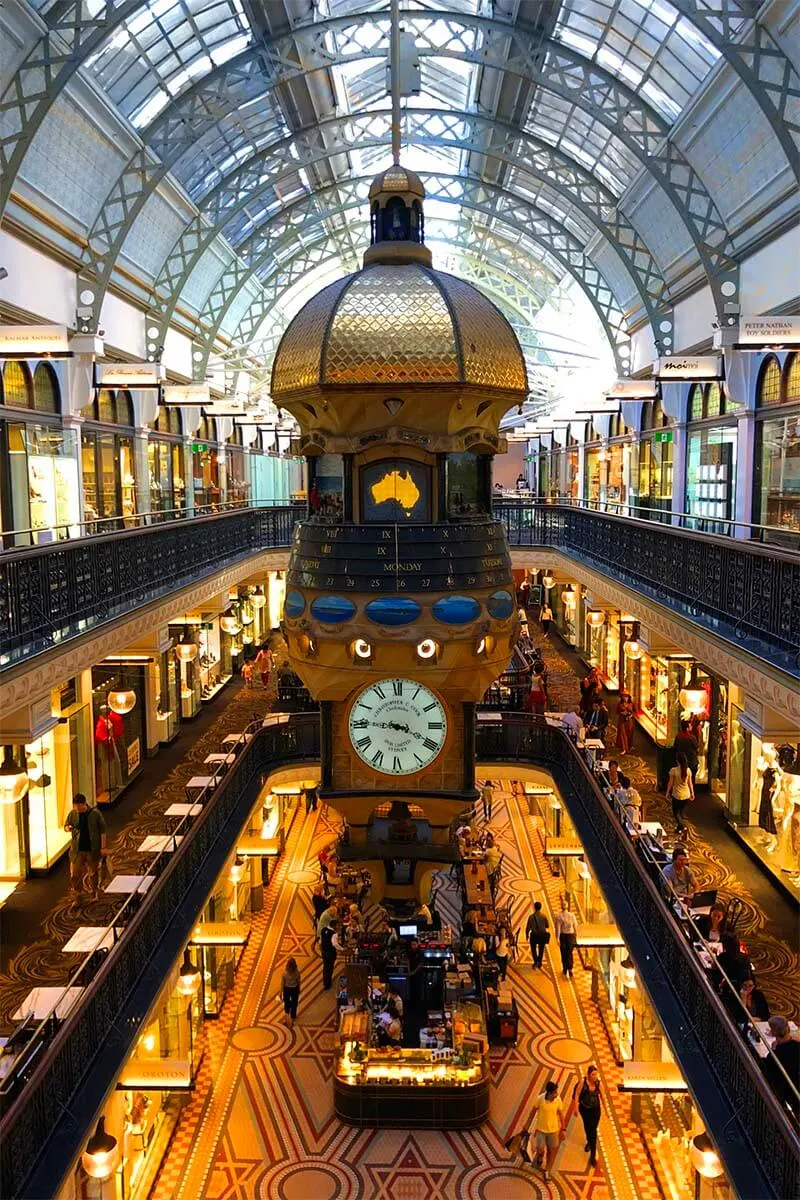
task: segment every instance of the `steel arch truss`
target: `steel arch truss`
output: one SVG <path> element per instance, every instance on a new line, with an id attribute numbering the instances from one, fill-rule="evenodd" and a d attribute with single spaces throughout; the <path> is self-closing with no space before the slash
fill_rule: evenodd
<path id="1" fill-rule="evenodd" d="M 500 263 L 507 263 L 517 257 L 520 265 L 520 281 L 523 286 L 530 273 L 532 255 L 520 243 L 525 236 L 545 249 L 546 254 L 556 261 L 564 272 L 573 276 L 591 301 L 603 326 L 618 367 L 622 371 L 630 352 L 625 316 L 614 298 L 612 289 L 574 236 L 546 214 L 540 212 L 523 233 L 492 212 L 493 216 L 511 236 L 501 237 L 489 230 L 484 236 L 501 249 Z M 237 259 L 213 288 L 199 321 L 202 327 L 211 331 L 194 353 L 203 355 L 195 359 L 196 373 L 202 379 L 205 375 L 208 359 L 226 314 L 242 288 L 257 276 L 264 257 L 263 253 L 249 265 Z M 298 258 L 303 259 L 310 249 L 305 237 L 308 228 L 307 224 L 300 233 L 293 234 L 292 239 L 298 247 L 296 251 L 288 250 L 287 239 L 282 242 L 279 264 L 261 281 L 263 289 L 242 318 L 233 338 L 235 343 L 247 343 L 275 303 L 275 280 L 282 278 L 284 270 L 292 270 Z M 313 245 L 321 245 L 325 254 L 336 235 L 326 231 Z M 274 263 L 276 247 L 271 247 L 265 256 Z M 465 197 L 454 201 L 447 202 L 470 207 Z M 497 261 L 492 248 L 492 261 Z M 472 234 L 471 246 L 476 245 Z"/>
<path id="2" fill-rule="evenodd" d="M 464 146 L 463 127 L 466 122 L 481 136 L 468 146 L 471 154 L 499 159 L 530 177 L 530 196 L 522 196 L 510 186 L 503 190 L 508 204 L 516 207 L 516 219 L 524 223 L 530 209 L 535 208 L 543 191 L 552 190 L 610 244 L 625 268 L 649 320 L 657 343 L 662 339 L 665 351 L 671 346 L 672 315 L 663 274 L 637 231 L 619 210 L 612 195 L 595 178 L 564 155 L 530 135 L 480 116 L 415 109 L 407 114 L 406 129 L 408 144 L 453 147 Z M 290 145 L 283 141 L 273 153 L 267 148 L 256 162 L 249 160 L 205 199 L 203 210 L 191 220 L 171 250 L 153 286 L 157 346 L 162 346 L 175 308 L 194 268 L 217 236 L 225 236 L 225 225 L 264 191 L 278 186 L 282 177 L 328 159 L 351 147 L 379 146 L 388 142 L 390 131 L 386 113 L 368 113 L 299 132 Z M 311 193 L 268 217 L 272 228 L 301 224 L 315 195 L 324 204 L 323 192 Z M 428 196 L 438 198 L 440 185 L 451 195 L 454 185 L 452 176 L 440 174 L 427 176 L 436 182 Z M 472 187 L 496 196 L 497 190 L 474 176 L 458 177 Z M 384 118 L 384 130 L 368 132 L 364 126 L 374 126 L 376 117 Z M 241 244 L 234 244 L 237 253 L 248 259 Z M 341 191 L 354 181 L 349 180 L 338 186 Z"/>
<path id="3" fill-rule="evenodd" d="M 738 268 L 727 226 L 699 176 L 683 153 L 669 139 L 669 125 L 639 95 L 609 72 L 555 41 L 544 42 L 524 29 L 491 20 L 453 14 L 434 16 L 414 11 L 405 15 L 406 24 L 414 30 L 419 54 L 464 60 L 519 76 L 581 108 L 610 130 L 661 186 L 686 226 L 721 312 L 725 302 L 735 302 L 738 294 Z M 168 106 L 147 132 L 147 141 L 127 164 L 103 206 L 88 242 L 85 276 L 96 281 L 98 297 L 105 291 L 122 243 L 149 196 L 179 159 L 213 129 L 222 117 L 270 88 L 313 71 L 379 54 L 374 39 L 365 36 L 376 25 L 388 31 L 388 16 L 368 13 L 372 24 L 355 23 L 352 18 L 338 18 L 295 29 L 290 35 L 257 45 L 203 79 Z M 96 300 L 88 325 L 96 324 L 99 311 Z M 442 44 L 442 30 L 447 29 L 448 39 Z"/>
<path id="4" fill-rule="evenodd" d="M 272 361 L 283 333 L 291 318 L 283 313 L 281 300 L 309 271 L 340 260 L 337 252 L 331 254 L 328 242 L 323 238 L 317 245 L 308 248 L 307 252 L 286 265 L 270 284 L 270 294 L 267 312 L 260 304 L 245 314 L 237 332 L 233 352 L 228 352 L 222 357 L 234 365 L 226 370 L 226 390 L 237 391 L 237 376 L 240 371 L 248 374 L 257 394 L 269 389 Z M 520 322 L 530 323 L 546 297 L 538 297 L 531 289 L 530 282 L 509 274 L 501 267 L 476 260 L 468 248 L 460 248 L 459 276 L 475 284 L 496 303 L 519 333 Z M 197 378 L 205 378 L 206 363 L 198 361 Z M 534 378 L 536 368 L 543 365 L 528 361 L 529 374 Z M 262 332 L 265 322 L 272 315 L 273 320 L 269 330 Z M 246 334 L 246 344 L 237 340 L 240 333 Z M 198 346 L 198 354 L 205 354 L 204 347 Z"/>

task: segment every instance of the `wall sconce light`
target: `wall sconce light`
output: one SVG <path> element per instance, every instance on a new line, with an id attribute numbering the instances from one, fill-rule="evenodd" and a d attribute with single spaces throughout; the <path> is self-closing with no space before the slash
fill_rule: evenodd
<path id="1" fill-rule="evenodd" d="M 356 639 L 352 644 L 352 654 L 355 659 L 362 661 L 371 661 L 373 649 L 370 643 L 363 639 Z"/>
<path id="2" fill-rule="evenodd" d="M 438 653 L 439 647 L 437 642 L 433 639 L 427 638 L 418 643 L 416 649 L 417 656 L 424 661 L 429 661 L 436 658 Z"/>

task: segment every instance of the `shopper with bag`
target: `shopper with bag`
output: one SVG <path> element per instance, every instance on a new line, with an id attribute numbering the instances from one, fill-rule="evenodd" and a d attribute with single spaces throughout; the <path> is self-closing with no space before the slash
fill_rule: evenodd
<path id="1" fill-rule="evenodd" d="M 694 788 L 692 775 L 686 756 L 680 752 L 677 756 L 677 765 L 672 768 L 669 773 L 666 797 L 671 800 L 673 816 L 676 823 L 676 832 L 682 834 L 686 827 L 683 814 L 688 803 L 694 800 Z"/>

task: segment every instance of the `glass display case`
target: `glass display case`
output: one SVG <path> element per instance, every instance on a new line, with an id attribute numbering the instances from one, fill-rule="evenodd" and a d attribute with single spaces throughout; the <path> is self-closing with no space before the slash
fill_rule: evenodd
<path id="1" fill-rule="evenodd" d="M 178 736 L 181 717 L 181 684 L 179 664 L 174 654 L 168 651 L 159 655 L 158 672 L 159 689 L 156 712 L 156 725 L 159 743 L 163 745 L 171 742 Z"/>
<path id="2" fill-rule="evenodd" d="M 457 1129 L 474 1127 L 487 1119 L 489 1106 L 489 1080 L 488 1045 L 482 1008 L 475 1002 L 465 1001 L 442 1014 L 453 1032 L 447 1034 L 451 1045 L 438 1048 L 377 1048 L 354 1038 L 345 1038 L 337 1060 L 334 1078 L 334 1099 L 336 1115 L 347 1124 L 372 1127 Z"/>

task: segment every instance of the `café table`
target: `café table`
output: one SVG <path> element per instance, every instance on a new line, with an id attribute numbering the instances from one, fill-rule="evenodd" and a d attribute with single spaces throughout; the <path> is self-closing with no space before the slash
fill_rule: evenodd
<path id="1" fill-rule="evenodd" d="M 11 1019 L 17 1021 L 32 1017 L 36 1020 L 45 1020 L 55 1009 L 55 1016 L 59 1019 L 63 1019 L 78 1000 L 85 989 L 81 987 L 65 987 L 41 986 L 31 990 L 13 1014 Z"/>
<path id="2" fill-rule="evenodd" d="M 128 894 L 136 892 L 144 893 L 150 888 L 155 880 L 155 875 L 127 874 L 120 874 L 115 876 L 105 888 L 105 893 L 114 894 Z"/>
<path id="3" fill-rule="evenodd" d="M 109 926 L 80 926 L 61 949 L 63 953 L 86 953 L 101 949 L 110 949 L 115 941 L 114 930 Z"/>
<path id="4" fill-rule="evenodd" d="M 475 862 L 464 868 L 465 892 L 466 905 L 471 908 L 477 906 L 493 904 L 488 872 L 484 863 L 480 862 Z"/>
<path id="5" fill-rule="evenodd" d="M 203 806 L 199 804 L 179 803 L 174 803 L 165 810 L 165 816 L 171 817 L 198 816 L 203 810 Z"/>
<path id="6" fill-rule="evenodd" d="M 183 839 L 183 835 L 176 835 L 168 834 L 166 835 L 149 835 L 144 838 L 137 848 L 139 853 L 159 853 L 164 852 L 169 853 L 174 852 L 178 845 Z"/>

